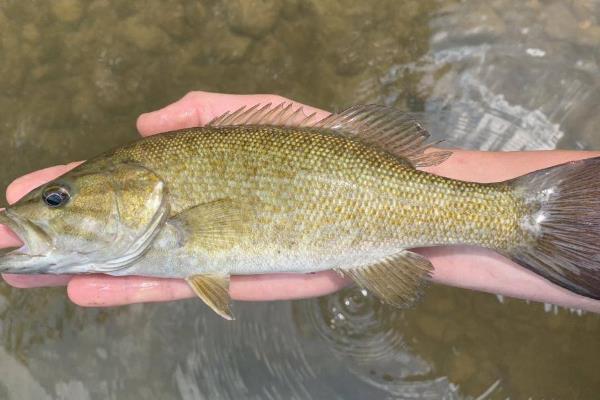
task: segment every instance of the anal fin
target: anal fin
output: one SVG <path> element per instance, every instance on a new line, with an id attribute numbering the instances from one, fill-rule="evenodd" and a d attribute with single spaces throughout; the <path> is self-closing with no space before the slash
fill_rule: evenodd
<path id="1" fill-rule="evenodd" d="M 398 307 L 408 307 L 418 300 L 431 274 L 433 267 L 429 261 L 424 257 L 408 250 L 405 250 L 387 257 L 374 264 L 348 269 L 335 269 L 338 273 L 353 280 L 357 285 L 370 291 L 383 302 Z"/>
<path id="2" fill-rule="evenodd" d="M 222 317 L 228 320 L 234 320 L 230 307 L 229 284 L 230 280 L 229 276 L 206 274 L 204 275 L 194 275 L 185 279 L 197 296 L 201 299 L 214 311 Z"/>

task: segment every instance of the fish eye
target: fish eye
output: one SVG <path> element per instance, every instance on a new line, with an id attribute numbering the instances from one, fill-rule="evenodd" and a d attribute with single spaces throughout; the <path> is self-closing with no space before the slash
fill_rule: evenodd
<path id="1" fill-rule="evenodd" d="M 70 195 L 68 189 L 63 187 L 57 186 L 52 186 L 47 188 L 43 191 L 42 198 L 44 202 L 48 207 L 53 208 L 58 208 L 63 206 L 67 204 L 70 199 Z"/>

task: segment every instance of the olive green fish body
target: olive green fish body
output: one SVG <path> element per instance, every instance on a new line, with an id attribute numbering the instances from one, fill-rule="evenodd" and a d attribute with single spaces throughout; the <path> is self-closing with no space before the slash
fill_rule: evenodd
<path id="1" fill-rule="evenodd" d="M 167 185 L 172 217 L 191 207 L 227 199 L 243 209 L 244 226 L 229 246 L 212 246 L 199 237 L 194 245 L 195 258 L 202 257 L 207 264 L 196 264 L 197 272 L 216 272 L 242 274 L 277 272 L 306 272 L 359 266 L 406 248 L 455 244 L 475 244 L 500 249 L 517 240 L 519 220 L 523 211 L 507 185 L 487 185 L 451 180 L 416 170 L 403 159 L 332 131 L 296 127 L 236 126 L 237 127 L 196 128 L 149 138 L 119 150 L 113 155 L 114 161 L 138 163 L 155 172 Z M 190 271 L 163 271 L 161 275 L 184 276 Z"/>
<path id="2" fill-rule="evenodd" d="M 45 186 L 35 190 L 0 215 L 0 219 L 18 233 L 25 245 L 0 257 L 0 271 L 20 273 L 97 273 L 185 278 L 195 293 L 220 315 L 230 319 L 228 287 L 230 275 L 286 272 L 303 273 L 334 269 L 390 304 L 405 305 L 415 301 L 432 270 L 431 262 L 409 249 L 421 247 L 465 244 L 492 248 L 558 285 L 588 297 L 600 298 L 600 259 L 596 242 L 600 232 L 600 158 L 575 162 L 532 173 L 506 182 L 482 184 L 452 180 L 416 169 L 444 162 L 450 151 L 427 151 L 429 134 L 409 115 L 381 106 L 357 106 L 314 123 L 291 105 L 265 106 L 225 114 L 205 126 L 148 137 L 95 158 Z"/>

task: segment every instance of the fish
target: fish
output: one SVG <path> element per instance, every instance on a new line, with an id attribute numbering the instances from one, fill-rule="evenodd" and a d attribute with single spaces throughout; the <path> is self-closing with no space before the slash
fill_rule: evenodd
<path id="1" fill-rule="evenodd" d="M 444 163 L 453 152 L 439 147 L 415 115 L 380 105 L 357 105 L 319 120 L 293 104 L 260 105 L 229 111 L 203 126 L 159 134 L 107 151 L 54 180 L 34 190 L 0 214 L 0 222 L 13 230 L 22 239 L 23 247 L 4 250 L 0 258 L 0 272 L 23 274 L 80 274 L 99 273 L 117 276 L 134 275 L 185 279 L 197 296 L 221 317 L 234 319 L 228 289 L 231 275 L 278 273 L 309 273 L 333 269 L 388 304 L 408 308 L 421 297 L 433 271 L 432 263 L 413 249 L 436 246 L 471 245 L 492 249 L 557 285 L 587 297 L 600 299 L 599 249 L 600 217 L 600 157 L 566 163 L 502 182 L 476 183 L 440 177 L 419 168 Z"/>

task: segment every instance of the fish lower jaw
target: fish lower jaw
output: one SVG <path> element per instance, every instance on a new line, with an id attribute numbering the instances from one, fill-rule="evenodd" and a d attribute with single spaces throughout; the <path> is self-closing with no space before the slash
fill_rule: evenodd
<path id="1" fill-rule="evenodd" d="M 34 257 L 44 254 L 52 250 L 51 239 L 47 232 L 42 228 L 27 220 L 23 219 L 12 213 L 7 209 L 4 213 L 0 214 L 0 224 L 4 225 L 8 230 L 9 236 L 17 242 L 18 240 L 19 244 L 14 246 L 12 252 L 18 254 L 28 255 Z"/>

